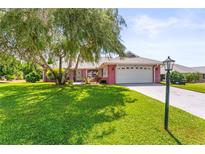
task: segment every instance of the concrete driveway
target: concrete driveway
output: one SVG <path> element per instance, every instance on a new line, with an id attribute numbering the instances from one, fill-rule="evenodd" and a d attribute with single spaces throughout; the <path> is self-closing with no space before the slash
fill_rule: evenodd
<path id="1" fill-rule="evenodd" d="M 173 87 L 170 87 L 170 105 L 174 106 L 190 113 L 197 116 L 202 118 L 205 119 L 205 94 L 200 93 L 182 89 L 177 88 Z M 128 87 L 128 88 L 139 92 L 143 94 L 164 102 L 165 102 L 165 85 L 157 84 L 124 84 L 122 85 Z"/>

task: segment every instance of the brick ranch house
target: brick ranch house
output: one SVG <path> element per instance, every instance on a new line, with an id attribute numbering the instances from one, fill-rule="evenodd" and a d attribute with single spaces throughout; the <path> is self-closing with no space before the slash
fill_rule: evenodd
<path id="1" fill-rule="evenodd" d="M 162 62 L 150 59 L 137 56 L 138 57 L 126 58 L 118 58 L 120 57 L 110 59 L 106 58 L 101 58 L 98 63 L 79 63 L 78 69 L 76 75 L 76 79 L 77 81 L 81 81 L 87 77 L 94 78 L 98 78 L 99 80 L 104 82 L 108 84 L 132 83 L 159 83 L 160 81 L 160 66 Z M 74 71 L 71 71 L 68 77 L 68 79 L 73 80 L 74 78 Z M 44 81 L 48 81 L 47 76 L 46 78 L 45 76 Z"/>

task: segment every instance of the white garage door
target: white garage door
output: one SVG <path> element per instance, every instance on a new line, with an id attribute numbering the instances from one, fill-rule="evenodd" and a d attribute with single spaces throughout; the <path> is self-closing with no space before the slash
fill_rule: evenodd
<path id="1" fill-rule="evenodd" d="M 134 66 L 128 65 L 125 65 L 121 66 L 117 66 L 116 69 L 116 83 L 152 83 L 153 81 L 153 77 L 152 66 Z"/>

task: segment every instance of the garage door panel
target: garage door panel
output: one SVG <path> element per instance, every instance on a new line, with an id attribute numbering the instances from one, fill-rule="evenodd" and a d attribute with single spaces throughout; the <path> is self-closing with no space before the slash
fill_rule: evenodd
<path id="1" fill-rule="evenodd" d="M 153 80 L 152 67 L 150 66 L 130 66 L 127 65 L 123 66 L 118 66 L 116 69 L 116 83 L 149 83 L 153 82 Z"/>

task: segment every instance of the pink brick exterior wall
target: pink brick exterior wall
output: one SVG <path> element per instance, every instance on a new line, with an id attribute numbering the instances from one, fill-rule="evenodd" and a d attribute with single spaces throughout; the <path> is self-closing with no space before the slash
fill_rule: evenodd
<path id="1" fill-rule="evenodd" d="M 160 83 L 160 65 L 157 65 L 154 67 L 155 69 L 154 73 L 155 71 L 155 81 L 153 82 L 158 83 Z"/>
<path id="2" fill-rule="evenodd" d="M 82 69 L 81 72 L 82 81 L 84 78 L 86 78 L 86 74 L 87 70 L 86 69 Z"/>
<path id="3" fill-rule="evenodd" d="M 115 78 L 115 69 L 116 65 L 108 65 L 108 74 L 107 83 L 110 84 L 115 84 L 116 83 Z"/>
<path id="4" fill-rule="evenodd" d="M 116 69 L 115 70 L 116 66 L 117 65 L 108 65 L 108 77 L 104 78 L 102 78 L 102 80 L 106 80 L 107 84 L 115 84 L 116 82 L 116 71 L 115 73 Z M 154 81 L 152 82 L 156 83 L 160 83 L 160 65 L 157 65 L 153 66 L 153 77 Z M 81 72 L 82 80 L 86 77 L 87 73 L 87 69 L 82 69 Z M 72 80 L 74 79 L 74 71 L 71 71 L 69 74 L 69 79 Z M 48 81 L 50 80 L 45 80 Z"/>
<path id="5" fill-rule="evenodd" d="M 68 76 L 70 80 L 74 80 L 74 72 L 75 71 L 71 70 Z"/>

